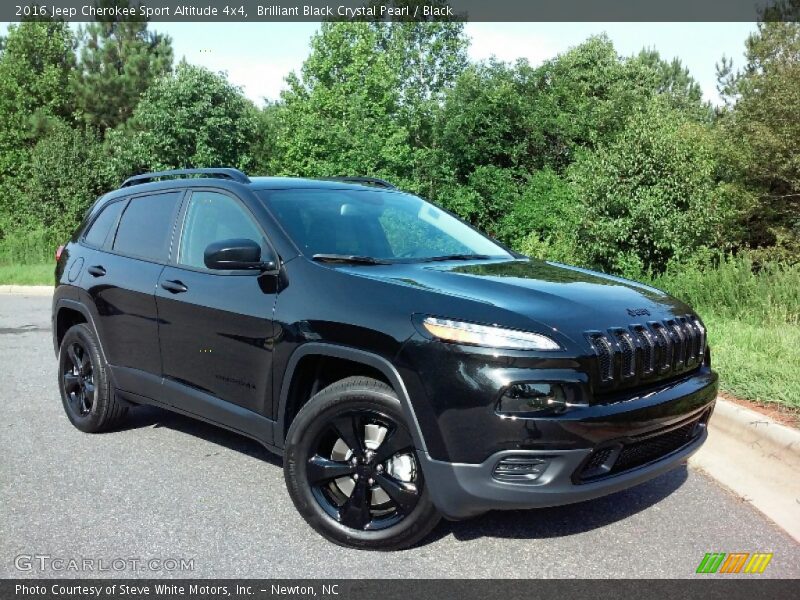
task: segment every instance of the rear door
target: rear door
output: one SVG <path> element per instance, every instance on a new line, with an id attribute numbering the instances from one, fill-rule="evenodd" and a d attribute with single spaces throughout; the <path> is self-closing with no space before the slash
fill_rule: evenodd
<path id="1" fill-rule="evenodd" d="M 95 305 L 98 317 L 97 325 L 109 363 L 113 366 L 159 376 L 161 371 L 155 291 L 159 276 L 169 258 L 169 246 L 183 190 L 132 196 L 114 209 L 120 213 L 117 227 L 103 240 L 103 247 L 88 254 L 82 283 Z M 117 385 L 126 390 L 126 372 L 122 369 Z M 92 231 L 91 227 L 86 235 L 90 242 Z M 127 374 L 135 376 L 136 372 Z"/>
<path id="2" fill-rule="evenodd" d="M 242 238 L 254 240 L 262 246 L 262 257 L 271 251 L 263 231 L 248 208 L 235 196 L 222 190 L 199 189 L 190 191 L 180 218 L 182 225 L 176 241 L 175 259 L 162 271 L 156 293 L 160 323 L 161 353 L 165 378 L 263 415 L 271 412 L 264 409 L 271 405 L 270 387 L 273 344 L 273 308 L 275 304 L 277 277 L 252 271 L 211 271 L 204 266 L 204 251 L 209 244 L 225 239 Z"/>

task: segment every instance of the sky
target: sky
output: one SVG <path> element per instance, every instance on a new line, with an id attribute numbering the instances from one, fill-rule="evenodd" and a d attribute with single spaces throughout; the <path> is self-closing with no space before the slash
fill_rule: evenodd
<path id="1" fill-rule="evenodd" d="M 613 42 L 618 53 L 625 56 L 637 53 L 644 47 L 654 47 L 666 60 L 679 57 L 702 87 L 705 98 L 715 104 L 720 102 L 716 87 L 716 64 L 723 55 L 734 59 L 734 66 L 744 66 L 744 41 L 756 27 L 754 23 L 466 23 L 465 32 L 471 39 L 469 54 L 474 61 L 494 57 L 509 62 L 525 57 L 535 66 L 580 43 L 591 35 L 605 32 Z M 298 70 L 309 51 L 310 38 L 319 27 L 319 23 L 236 23 L 230 24 L 200 23 L 154 23 L 152 28 L 172 35 L 176 58 L 185 57 L 189 62 L 205 66 L 215 71 L 226 71 L 231 81 L 242 88 L 247 96 L 260 105 L 264 99 L 277 100 L 286 75 L 293 70 Z"/>
<path id="2" fill-rule="evenodd" d="M 483 60 L 494 56 L 504 62 L 526 57 L 534 66 L 580 43 L 590 36 L 605 32 L 613 42 L 618 53 L 625 56 L 637 53 L 644 47 L 656 48 L 667 61 L 678 56 L 701 86 L 705 99 L 719 105 L 720 99 L 716 89 L 716 64 L 723 55 L 733 59 L 735 68 L 743 66 L 744 41 L 757 26 L 753 23 L 467 23 L 464 30 L 471 40 L 469 55 L 472 60 Z M 185 58 L 192 63 L 202 65 L 214 71 L 225 71 L 234 84 L 241 87 L 246 95 L 259 105 L 267 100 L 278 100 L 287 73 L 300 68 L 309 51 L 309 40 L 319 27 L 319 23 L 178 23 L 157 22 L 150 27 L 172 36 L 176 59 Z M 0 33 L 5 33 L 6 23 L 0 25 Z"/>

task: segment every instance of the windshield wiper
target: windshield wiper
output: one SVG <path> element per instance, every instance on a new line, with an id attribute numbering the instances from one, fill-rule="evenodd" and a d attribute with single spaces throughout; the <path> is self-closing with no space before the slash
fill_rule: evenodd
<path id="1" fill-rule="evenodd" d="M 382 265 L 391 264 L 386 261 L 367 256 L 363 256 L 339 254 L 314 254 L 311 260 L 322 262 L 352 264 Z"/>
<path id="2" fill-rule="evenodd" d="M 478 254 L 465 254 L 453 254 L 440 256 L 428 257 L 421 260 L 428 262 L 440 261 L 461 260 L 486 260 L 492 258 L 488 255 Z"/>

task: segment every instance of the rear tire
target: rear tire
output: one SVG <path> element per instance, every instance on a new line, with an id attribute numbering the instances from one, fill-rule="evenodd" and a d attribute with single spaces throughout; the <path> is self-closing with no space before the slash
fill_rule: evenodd
<path id="1" fill-rule="evenodd" d="M 104 431 L 116 426 L 126 414 L 128 408 L 116 397 L 110 382 L 108 367 L 103 359 L 96 335 L 85 323 L 72 326 L 63 337 L 59 351 L 58 369 L 59 385 L 63 406 L 68 418 L 75 427 L 83 432 L 92 433 Z"/>
<path id="2" fill-rule="evenodd" d="M 410 433 L 406 424 L 399 400 L 390 387 L 384 383 L 367 377 L 350 377 L 325 388 L 309 400 L 294 419 L 287 436 L 284 460 L 284 473 L 289 493 L 297 509 L 312 528 L 329 540 L 340 545 L 368 550 L 394 550 L 409 547 L 424 537 L 437 525 L 440 517 L 429 496 Z"/>

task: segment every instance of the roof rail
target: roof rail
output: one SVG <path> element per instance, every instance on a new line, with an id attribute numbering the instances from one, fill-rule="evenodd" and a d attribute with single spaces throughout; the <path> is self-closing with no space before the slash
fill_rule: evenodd
<path id="1" fill-rule="evenodd" d="M 367 185 L 389 189 L 398 189 L 396 186 L 385 180 L 372 177 L 350 176 L 344 176 L 340 177 L 334 177 L 326 178 L 327 180 L 358 184 Z"/>
<path id="2" fill-rule="evenodd" d="M 162 178 L 175 178 L 186 177 L 194 175 L 201 175 L 212 177 L 228 179 L 240 183 L 252 183 L 247 175 L 238 169 L 232 168 L 192 168 L 190 169 L 179 169 L 154 172 L 137 175 L 130 177 L 123 182 L 121 186 L 122 188 L 140 184 Z"/>

